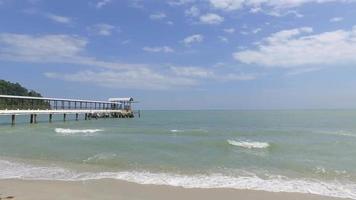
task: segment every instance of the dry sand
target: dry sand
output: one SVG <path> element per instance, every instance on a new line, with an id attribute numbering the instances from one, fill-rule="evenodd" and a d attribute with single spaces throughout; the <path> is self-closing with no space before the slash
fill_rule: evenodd
<path id="1" fill-rule="evenodd" d="M 111 180 L 84 181 L 80 182 L 54 181 L 36 181 L 14 180 L 0 180 L 0 199 L 3 200 L 7 197 L 17 200 L 87 200 L 91 199 L 96 200 L 191 200 L 197 200 L 201 199 L 206 200 L 235 200 L 239 199 L 248 200 L 297 200 L 301 199 L 306 200 L 329 200 L 337 198 L 331 198 L 313 195 L 290 193 L 275 193 L 259 191 L 228 189 L 187 189 L 179 187 L 148 185 L 142 185 L 123 181 Z"/>

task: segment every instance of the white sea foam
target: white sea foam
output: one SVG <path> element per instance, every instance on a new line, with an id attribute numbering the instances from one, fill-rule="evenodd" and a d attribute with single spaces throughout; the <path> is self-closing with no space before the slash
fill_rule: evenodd
<path id="1" fill-rule="evenodd" d="M 231 145 L 240 147 L 245 148 L 252 149 L 256 149 L 254 148 L 259 149 L 267 148 L 271 145 L 268 143 L 264 142 L 260 142 L 244 141 L 228 140 L 226 141 Z"/>
<path id="2" fill-rule="evenodd" d="M 352 132 L 348 131 L 341 130 L 337 130 L 335 131 L 316 131 L 319 133 L 327 135 L 341 136 L 350 137 L 356 137 L 356 134 Z"/>
<path id="3" fill-rule="evenodd" d="M 173 133 L 184 132 L 184 130 L 182 130 L 172 129 L 172 130 L 169 131 Z"/>
<path id="4" fill-rule="evenodd" d="M 115 153 L 99 153 L 84 160 L 83 162 L 88 163 L 93 162 L 97 162 L 103 160 L 108 160 L 112 159 L 117 156 Z"/>
<path id="5" fill-rule="evenodd" d="M 101 129 L 69 129 L 59 128 L 55 128 L 55 132 L 59 134 L 59 135 L 66 136 L 76 135 L 87 136 L 93 136 L 97 135 L 97 131 L 98 132 L 104 131 Z"/>
<path id="6" fill-rule="evenodd" d="M 204 129 L 199 128 L 197 129 L 183 129 L 185 130 L 181 129 L 171 129 L 170 132 L 174 133 L 189 132 L 208 132 L 208 131 Z"/>
<path id="7" fill-rule="evenodd" d="M 271 176 L 267 179 L 262 179 L 255 175 L 248 175 L 234 177 L 220 174 L 215 174 L 205 175 L 201 174 L 191 175 L 186 175 L 163 173 L 156 173 L 132 171 L 114 172 L 102 172 L 98 173 L 90 172 L 78 172 L 71 170 L 58 167 L 43 167 L 30 165 L 22 163 L 0 160 L 0 179 L 14 179 L 37 180 L 52 180 L 75 181 L 106 179 L 117 179 L 142 184 L 166 185 L 175 186 L 179 186 L 187 188 L 222 188 L 245 189 L 266 191 L 273 192 L 293 192 L 320 195 L 334 197 L 356 199 L 356 183 L 347 183 L 343 184 L 337 181 L 325 182 L 315 180 L 293 179 L 277 175 Z"/>
<path id="8" fill-rule="evenodd" d="M 324 167 L 318 166 L 320 167 L 316 167 L 312 170 L 317 174 L 328 175 L 334 175 L 339 176 L 348 177 L 350 176 L 346 170 L 339 170 L 327 169 Z"/>

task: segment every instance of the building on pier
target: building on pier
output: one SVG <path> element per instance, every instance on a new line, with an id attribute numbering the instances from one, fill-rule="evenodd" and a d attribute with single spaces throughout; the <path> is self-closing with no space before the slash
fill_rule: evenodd
<path id="1" fill-rule="evenodd" d="M 114 104 L 120 105 L 120 109 L 128 110 L 132 110 L 132 103 L 135 103 L 133 98 L 131 97 L 125 97 L 123 98 L 109 98 L 109 100 L 107 101 L 111 102 L 116 103 Z"/>

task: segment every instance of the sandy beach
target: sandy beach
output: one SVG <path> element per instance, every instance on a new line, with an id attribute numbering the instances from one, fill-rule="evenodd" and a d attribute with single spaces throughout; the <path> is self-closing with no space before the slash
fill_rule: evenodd
<path id="1" fill-rule="evenodd" d="M 227 189 L 187 189 L 179 187 L 148 185 L 143 185 L 121 181 L 107 179 L 107 180 L 88 181 L 78 182 L 54 181 L 39 181 L 17 180 L 0 180 L 0 199 L 33 200 L 86 200 L 90 199 L 105 200 L 137 200 L 141 199 L 148 200 L 164 200 L 169 199 L 173 200 L 190 199 L 196 199 L 213 200 L 217 199 L 226 200 L 238 199 L 255 200 L 296 200 L 300 199 L 307 200 L 325 200 L 338 199 L 314 195 L 291 193 L 275 193 L 259 191 Z"/>

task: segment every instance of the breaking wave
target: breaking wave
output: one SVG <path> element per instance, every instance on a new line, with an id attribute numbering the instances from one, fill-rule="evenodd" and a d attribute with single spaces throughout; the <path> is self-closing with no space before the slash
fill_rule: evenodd
<path id="1" fill-rule="evenodd" d="M 174 186 L 178 186 L 186 188 L 222 188 L 245 189 L 273 192 L 293 192 L 343 198 L 356 199 L 356 183 L 349 183 L 343 184 L 337 181 L 324 182 L 316 180 L 300 179 L 292 179 L 277 175 L 271 176 L 267 179 L 262 179 L 256 175 L 234 176 L 228 176 L 220 174 L 211 174 L 207 175 L 203 174 L 189 175 L 162 173 L 153 173 L 142 171 L 102 172 L 78 172 L 71 170 L 58 167 L 47 167 L 30 165 L 22 163 L 0 160 L 0 179 L 13 179 L 36 180 L 50 180 L 77 181 L 107 179 L 114 179 L 132 182 L 140 184 L 167 185 Z"/>
<path id="2" fill-rule="evenodd" d="M 198 129 L 183 129 L 185 130 L 181 129 L 171 129 L 170 131 L 171 133 L 175 133 L 190 132 L 204 132 L 204 133 L 208 132 L 207 130 L 200 128 L 196 128 Z"/>
<path id="3" fill-rule="evenodd" d="M 184 130 L 182 130 L 172 129 L 172 130 L 169 131 L 173 133 L 184 132 Z"/>
<path id="4" fill-rule="evenodd" d="M 117 155 L 114 153 L 100 153 L 83 160 L 84 163 L 98 162 L 104 160 L 109 160 L 115 158 Z"/>
<path id="5" fill-rule="evenodd" d="M 228 140 L 226 141 L 231 145 L 240 147 L 244 148 L 253 149 L 262 149 L 267 148 L 271 145 L 269 143 L 263 142 L 258 142 L 244 141 Z"/>
<path id="6" fill-rule="evenodd" d="M 97 131 L 98 132 L 104 131 L 101 129 L 69 129 L 59 128 L 55 128 L 55 132 L 63 136 L 79 135 L 86 136 L 93 136 L 97 135 Z"/>
<path id="7" fill-rule="evenodd" d="M 340 136 L 351 137 L 356 137 L 356 133 L 355 135 L 354 133 L 349 131 L 338 130 L 336 131 L 317 131 L 317 133 L 328 135 Z"/>

